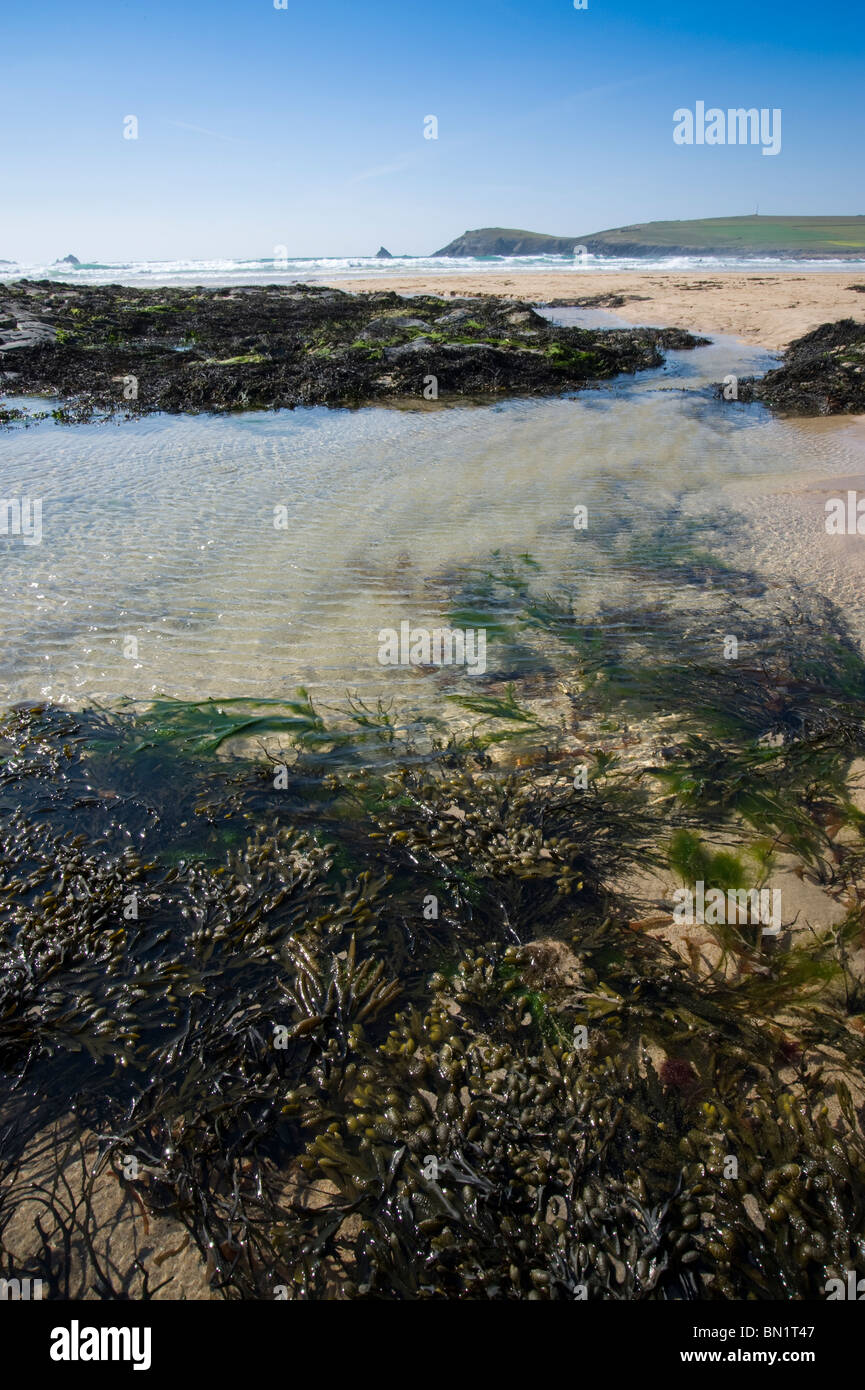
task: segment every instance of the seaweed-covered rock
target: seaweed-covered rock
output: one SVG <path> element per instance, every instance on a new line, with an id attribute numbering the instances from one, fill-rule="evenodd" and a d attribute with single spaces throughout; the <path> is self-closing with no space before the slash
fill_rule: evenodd
<path id="1" fill-rule="evenodd" d="M 425 295 L 407 299 L 389 292 L 358 295 L 312 286 L 134 289 L 118 286 L 79 286 L 24 280 L 10 284 L 0 296 L 0 381 L 6 393 L 48 395 L 63 399 L 66 418 L 87 418 L 95 412 L 126 414 L 350 404 L 423 397 L 432 377 L 437 398 L 513 394 L 554 394 L 606 378 L 660 366 L 664 349 L 694 347 L 705 341 L 679 330 L 643 329 L 603 331 L 553 326 L 525 302 L 488 297 L 453 301 Z"/>
<path id="2" fill-rule="evenodd" d="M 738 399 L 748 401 L 760 401 L 777 411 L 798 415 L 858 414 L 865 411 L 865 324 L 846 319 L 823 325 L 792 343 L 785 354 L 782 365 L 760 378 L 749 378 L 739 382 Z"/>

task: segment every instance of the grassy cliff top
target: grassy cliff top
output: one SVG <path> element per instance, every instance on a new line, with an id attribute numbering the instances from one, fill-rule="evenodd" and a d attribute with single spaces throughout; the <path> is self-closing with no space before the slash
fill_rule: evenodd
<path id="1" fill-rule="evenodd" d="M 678 254 L 763 255 L 854 258 L 865 256 L 865 216 L 752 216 L 669 221 L 657 221 L 631 225 L 570 237 L 559 237 L 516 229 L 486 228 L 467 231 L 434 254 L 442 256 L 465 256 L 570 254 L 581 244 L 594 254 L 650 255 L 660 253 Z"/>
<path id="2" fill-rule="evenodd" d="M 865 216 L 745 216 L 677 221 L 657 221 L 605 230 L 582 237 L 584 243 L 602 243 L 612 251 L 636 244 L 649 249 L 674 251 L 687 248 L 697 252 L 826 256 L 865 256 Z"/>

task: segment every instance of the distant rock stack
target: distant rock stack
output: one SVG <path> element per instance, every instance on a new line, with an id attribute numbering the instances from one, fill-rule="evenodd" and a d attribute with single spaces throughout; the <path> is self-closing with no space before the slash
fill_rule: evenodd
<path id="1" fill-rule="evenodd" d="M 70 254 L 55 262 L 59 265 L 66 265 L 79 266 L 81 263 L 77 257 L 71 254 Z"/>
<path id="2" fill-rule="evenodd" d="M 392 254 L 383 246 L 381 246 L 376 254 L 376 258 L 383 259 L 393 259 Z"/>

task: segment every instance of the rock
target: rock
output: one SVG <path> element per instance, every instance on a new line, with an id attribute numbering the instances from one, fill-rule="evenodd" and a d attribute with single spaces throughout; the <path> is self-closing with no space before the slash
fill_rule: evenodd
<path id="1" fill-rule="evenodd" d="M 383 246 L 381 246 L 376 254 L 376 258 L 383 259 L 393 259 L 392 254 Z"/>
<path id="2" fill-rule="evenodd" d="M 54 327 L 36 317 L 26 308 L 12 301 L 7 303 L 0 303 L 0 354 L 11 350 L 35 347 L 56 342 L 56 331 Z"/>
<path id="3" fill-rule="evenodd" d="M 578 238 L 563 238 L 521 230 L 498 228 L 484 228 L 466 232 L 433 254 L 440 257 L 508 256 L 558 254 L 564 255 L 573 254 Z"/>
<path id="4" fill-rule="evenodd" d="M 64 265 L 66 264 L 74 266 L 79 266 L 81 263 L 78 258 L 71 254 L 70 254 L 54 263 L 58 265 Z"/>
<path id="5" fill-rule="evenodd" d="M 20 320 L 17 330 L 3 330 L 0 334 L 0 353 L 18 349 L 27 349 L 47 344 L 54 344 L 56 337 L 56 331 L 51 327 L 40 322 Z"/>
<path id="6" fill-rule="evenodd" d="M 630 292 L 626 293 L 613 293 L 608 292 L 574 298 L 559 298 L 546 301 L 545 305 L 547 309 L 560 307 L 599 308 L 615 309 L 635 301 L 647 301 L 649 297 Z"/>
<path id="7" fill-rule="evenodd" d="M 865 413 L 865 324 L 847 319 L 825 324 L 791 343 L 784 356 L 782 364 L 761 378 L 745 378 L 738 383 L 738 400 L 743 401 L 760 401 L 772 409 L 783 413 L 802 416 Z M 722 396 L 724 388 L 718 385 L 717 393 Z"/>
<path id="8" fill-rule="evenodd" d="M 459 309 L 450 312 L 435 319 L 435 325 L 438 326 L 454 328 L 462 325 L 468 322 L 472 319 L 472 310 Z"/>
<path id="9" fill-rule="evenodd" d="M 533 331 L 536 324 L 543 323 L 542 316 L 536 313 L 533 309 L 527 308 L 511 309 L 506 315 L 506 322 L 527 331 Z"/>
<path id="10" fill-rule="evenodd" d="M 417 353 L 423 353 L 432 346 L 429 339 L 419 337 L 409 342 L 401 345 L 390 347 L 384 349 L 386 361 L 397 361 Z"/>
<path id="11" fill-rule="evenodd" d="M 665 349 L 697 346 L 701 341 L 677 329 L 587 330 L 553 325 L 524 303 L 483 296 L 447 300 L 430 294 L 405 298 L 387 290 L 358 295 L 316 286 L 252 286 L 218 289 L 65 284 L 47 280 L 19 280 L 5 288 L 0 304 L 0 373 L 18 373 L 7 394 L 59 396 L 67 419 L 93 419 L 93 414 L 214 411 L 368 403 L 419 397 L 427 377 L 436 376 L 440 392 L 453 396 L 558 395 L 617 375 L 660 367 Z M 124 376 L 137 376 L 142 386 L 135 401 L 126 401 L 121 389 Z"/>
<path id="12" fill-rule="evenodd" d="M 416 328 L 425 331 L 429 331 L 430 325 L 427 321 L 412 317 L 383 316 L 371 320 L 359 337 L 364 340 L 380 338 L 392 338 L 400 332 Z"/>

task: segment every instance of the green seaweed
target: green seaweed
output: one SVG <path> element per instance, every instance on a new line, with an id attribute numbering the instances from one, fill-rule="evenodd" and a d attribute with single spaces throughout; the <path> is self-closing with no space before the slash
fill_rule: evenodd
<path id="1" fill-rule="evenodd" d="M 135 747 L 136 752 L 167 742 L 174 742 L 190 753 L 215 752 L 229 739 L 272 733 L 284 733 L 301 743 L 338 743 L 342 736 L 327 729 L 305 690 L 300 688 L 297 701 L 234 698 L 196 701 L 162 698 L 152 702 L 147 711 L 137 716 L 136 721 L 141 736 Z M 268 708 L 267 714 L 255 713 L 261 708 Z"/>
<path id="2" fill-rule="evenodd" d="M 740 859 L 728 851 L 714 852 L 708 849 L 699 836 L 683 828 L 676 832 L 668 847 L 668 860 L 671 868 L 678 873 L 685 885 L 691 887 L 698 881 L 702 881 L 707 889 L 720 889 L 724 891 L 742 888 L 746 882 L 745 870 Z"/>

